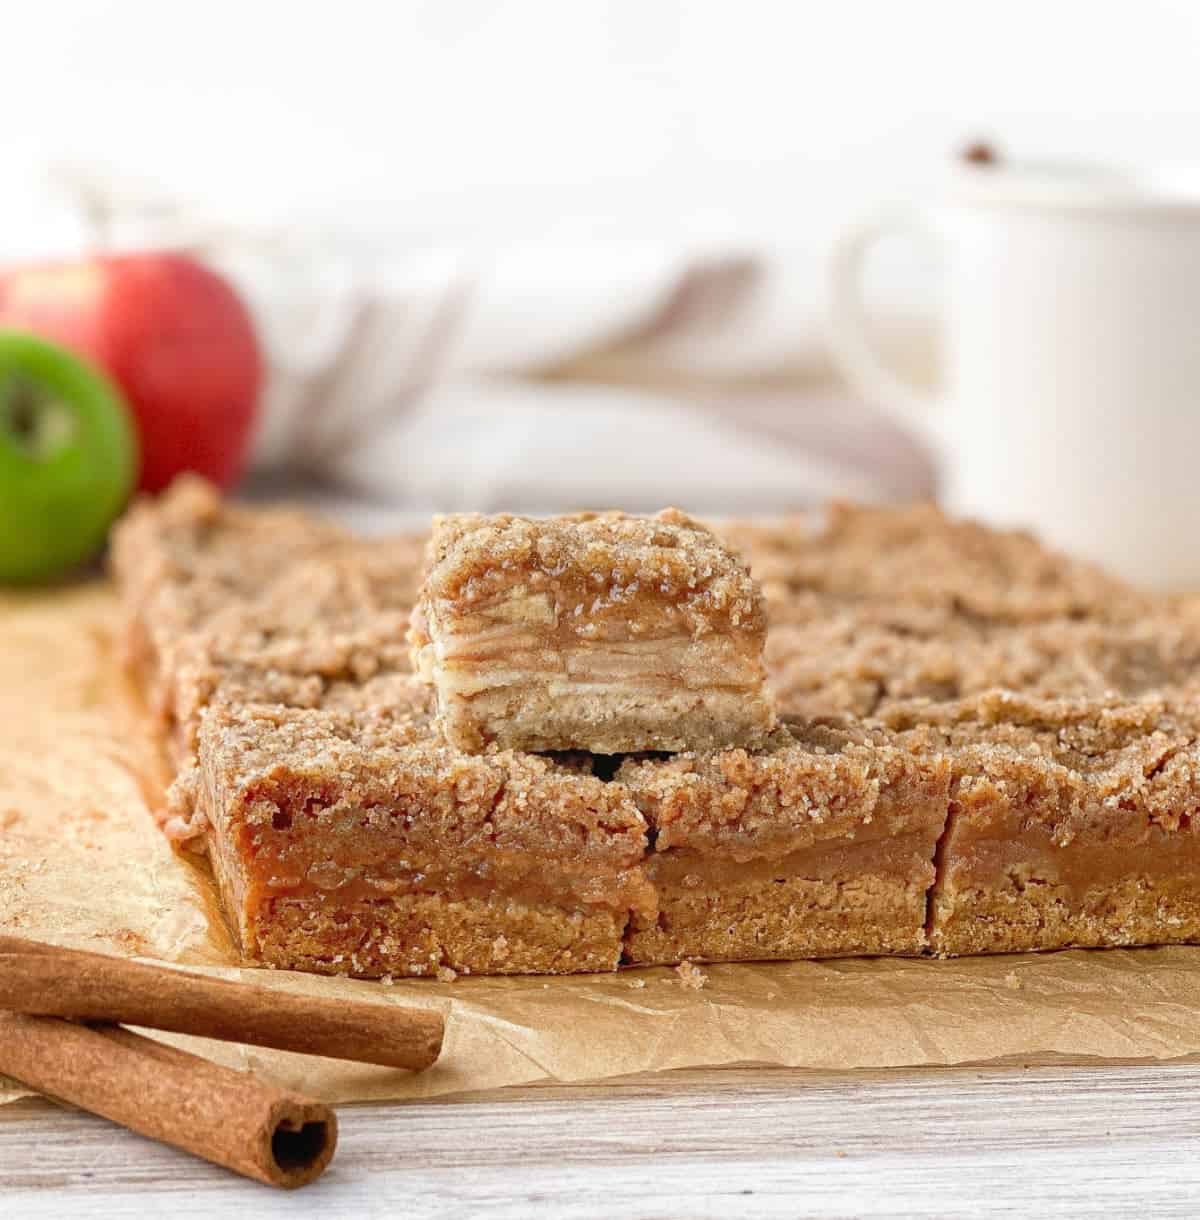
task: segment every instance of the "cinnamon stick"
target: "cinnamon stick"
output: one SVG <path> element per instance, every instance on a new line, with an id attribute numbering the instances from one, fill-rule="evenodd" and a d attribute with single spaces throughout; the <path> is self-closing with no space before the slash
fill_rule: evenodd
<path id="1" fill-rule="evenodd" d="M 364 1002 L 296 995 L 251 984 L 229 981 L 8 936 L 0 936 L 0 1010 L 134 1025 L 418 1071 L 435 1063 L 442 1045 L 443 1021 L 440 1013 Z"/>
<path id="2" fill-rule="evenodd" d="M 115 1026 L 89 1027 L 49 1017 L 0 1012 L 0 1070 L 33 1088 L 103 1116 L 141 1134 L 172 1145 L 270 1185 L 288 1189 L 304 1185 L 322 1174 L 336 1148 L 337 1120 L 330 1107 L 298 1094 L 270 1086 L 250 1073 L 234 1071 Z"/>

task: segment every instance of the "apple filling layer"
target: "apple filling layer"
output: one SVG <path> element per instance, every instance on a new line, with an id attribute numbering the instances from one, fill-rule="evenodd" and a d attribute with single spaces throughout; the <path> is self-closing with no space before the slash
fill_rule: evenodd
<path id="1" fill-rule="evenodd" d="M 774 726 L 773 706 L 763 687 L 762 658 L 739 642 L 722 635 L 643 635 L 611 628 L 600 638 L 579 637 L 556 628 L 557 610 L 546 594 L 531 596 L 520 589 L 497 604 L 446 623 L 437 637 L 416 652 L 419 677 L 436 688 L 442 729 L 458 748 L 478 750 L 488 745 L 539 751 L 576 748 L 607 754 L 647 750 L 675 750 L 756 744 Z M 668 630 L 672 624 L 660 622 L 653 629 Z M 635 621 L 629 627 L 651 630 Z"/>

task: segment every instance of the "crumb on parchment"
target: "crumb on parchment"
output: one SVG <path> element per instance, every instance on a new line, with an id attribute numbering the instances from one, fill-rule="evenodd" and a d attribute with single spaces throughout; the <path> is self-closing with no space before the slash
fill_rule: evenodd
<path id="1" fill-rule="evenodd" d="M 1016 990 L 1020 989 L 1021 985 L 1020 981 L 1016 973 L 1010 971 L 1004 977 L 1003 983 L 1006 988 L 1012 990 Z"/>
<path id="2" fill-rule="evenodd" d="M 644 979 L 633 979 L 628 982 L 628 987 L 635 989 L 645 989 L 646 983 Z"/>
<path id="3" fill-rule="evenodd" d="M 694 990 L 698 990 L 704 987 L 708 980 L 708 976 L 699 969 L 694 962 L 685 959 L 674 968 L 683 986 Z"/>

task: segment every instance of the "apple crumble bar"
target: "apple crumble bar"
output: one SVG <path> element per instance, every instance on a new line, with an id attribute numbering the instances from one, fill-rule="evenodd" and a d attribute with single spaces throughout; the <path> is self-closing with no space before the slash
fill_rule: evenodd
<path id="1" fill-rule="evenodd" d="M 1165 689 L 1200 690 L 1200 629 L 1175 614 L 1164 611 L 1121 626 L 1087 619 L 1052 620 L 1013 627 L 947 627 L 932 638 L 881 626 L 876 620 L 844 607 L 808 624 L 786 624 L 773 628 L 767 647 L 768 670 L 781 707 L 789 715 L 815 717 L 844 714 L 867 718 L 878 715 L 891 704 L 918 699 L 941 703 L 1002 688 L 1044 698 L 1071 697 L 1141 696 Z"/>
<path id="2" fill-rule="evenodd" d="M 647 818 L 656 842 L 645 868 L 657 891 L 657 914 L 636 914 L 627 937 L 626 960 L 635 964 L 672 963 L 684 958 L 718 961 L 881 954 L 919 954 L 926 946 L 926 899 L 934 878 L 934 854 L 946 819 L 949 769 L 944 757 L 908 749 L 907 734 L 833 724 L 790 724 L 780 729 L 764 753 L 735 750 L 624 763 L 617 777 Z"/>
<path id="3" fill-rule="evenodd" d="M 767 625 L 762 598 L 748 571 L 711 531 L 672 509 L 648 519 L 610 513 L 538 520 L 509 516 L 457 515 L 435 519 L 429 563 L 412 621 L 413 669 L 436 690 L 441 728 L 449 744 L 477 752 L 488 746 L 539 751 L 579 749 L 601 754 L 749 746 L 763 742 L 776 723 L 762 658 Z"/>
<path id="4" fill-rule="evenodd" d="M 852 607 L 875 623 L 895 623 L 902 631 L 933 635 L 965 625 L 1021 624 L 1086 617 L 1105 622 L 1135 622 L 1154 601 L 1090 563 L 1052 551 L 1026 532 L 1000 530 L 947 516 L 930 503 L 899 507 L 876 507 L 833 503 L 824 521 L 796 518 L 766 525 L 732 524 L 721 532 L 749 561 L 769 600 L 773 623 L 813 620 L 839 608 Z"/>
<path id="5" fill-rule="evenodd" d="M 393 539 L 355 543 L 322 558 L 303 559 L 255 595 L 225 606 L 202 626 L 183 635 L 176 644 L 171 676 L 161 679 L 162 699 L 181 764 L 193 756 L 201 712 L 218 696 L 233 702 L 275 702 L 298 707 L 319 706 L 330 684 L 342 681 L 363 682 L 378 675 L 409 673 L 407 636 L 415 562 Z"/>
<path id="6" fill-rule="evenodd" d="M 116 528 L 112 564 L 125 609 L 125 652 L 155 715 L 161 719 L 174 760 L 183 768 L 193 760 L 200 713 L 219 692 L 233 701 L 315 706 L 328 683 L 349 676 L 361 680 L 381 672 L 408 672 L 406 634 L 425 540 L 417 535 L 399 535 L 377 540 L 361 540 L 316 517 L 295 509 L 247 509 L 225 505 L 211 486 L 185 477 L 156 502 L 139 503 Z"/>
<path id="7" fill-rule="evenodd" d="M 160 498 L 139 500 L 113 530 L 111 564 L 124 609 L 123 652 L 153 710 L 164 715 L 170 702 L 169 681 L 177 666 L 174 653 L 178 645 L 213 616 L 257 593 L 298 561 L 352 543 L 350 534 L 305 512 L 287 508 L 253 509 L 226 505 L 215 488 L 195 476 L 183 476 Z"/>
<path id="8" fill-rule="evenodd" d="M 822 527 L 797 522 L 722 531 L 762 580 L 774 623 L 768 640 L 763 600 L 745 568 L 709 531 L 672 512 L 652 521 L 602 513 L 549 521 L 454 516 L 438 524 L 419 598 L 422 538 L 360 540 L 296 511 L 228 507 L 206 486 L 187 480 L 158 502 L 135 507 L 113 542 L 132 661 L 181 767 L 169 828 L 175 839 L 207 848 L 227 915 L 248 957 L 271 965 L 361 975 L 575 971 L 660 962 L 915 953 L 953 954 L 1200 940 L 1200 830 L 1200 600 L 1148 596 L 1018 535 L 949 520 L 932 509 L 834 509 Z M 764 665 L 781 710 L 779 724 L 763 685 Z"/>
<path id="9" fill-rule="evenodd" d="M 900 730 L 920 723 L 934 748 L 949 759 L 952 773 L 949 810 L 930 907 L 930 944 L 934 953 L 950 955 L 1079 947 L 1166 944 L 1200 939 L 1200 733 L 1200 706 L 1154 698 L 1131 702 L 1118 699 L 1042 700 L 1000 690 L 952 704 L 896 706 L 884 717 Z"/>
<path id="10" fill-rule="evenodd" d="M 626 792 L 575 769 L 541 757 L 501 752 L 480 756 L 460 754 L 435 739 L 420 716 L 397 716 L 390 696 L 375 697 L 368 682 L 341 711 L 213 703 L 201 723 L 198 806 L 205 812 L 210 854 L 226 908 L 247 955 L 273 966 L 356 975 L 462 973 L 554 973 L 616 969 L 630 910 L 653 913 L 654 892 L 643 875 L 646 823 Z"/>

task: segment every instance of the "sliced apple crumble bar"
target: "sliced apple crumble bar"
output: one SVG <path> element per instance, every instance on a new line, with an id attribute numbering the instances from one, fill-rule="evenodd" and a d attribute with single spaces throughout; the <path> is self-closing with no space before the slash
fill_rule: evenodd
<path id="1" fill-rule="evenodd" d="M 455 515 L 436 519 L 425 580 L 413 615 L 413 669 L 436 690 L 440 725 L 448 742 L 467 752 L 491 746 L 538 751 L 578 749 L 600 754 L 648 750 L 671 751 L 760 745 L 775 726 L 774 704 L 765 684 L 766 617 L 761 596 L 746 567 L 712 532 L 673 509 L 648 519 L 610 512 L 541 520 L 509 516 Z"/>

